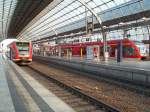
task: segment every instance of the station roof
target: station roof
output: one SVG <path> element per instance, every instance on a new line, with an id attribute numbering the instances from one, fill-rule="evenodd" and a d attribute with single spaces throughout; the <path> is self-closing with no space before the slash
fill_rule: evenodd
<path id="1" fill-rule="evenodd" d="M 0 0 L 0 40 L 2 40 L 6 38 L 7 37 L 7 33 L 11 19 L 12 16 L 16 6 L 17 2 L 16 0 Z"/>
<path id="2" fill-rule="evenodd" d="M 127 20 L 128 16 L 133 19 L 139 18 L 142 16 L 149 16 L 150 4 L 149 0 L 17 0 L 0 0 L 1 21 L 1 25 L 0 26 L 2 31 L 0 31 L 0 36 L 4 38 L 9 37 L 17 37 L 19 39 L 31 40 L 32 41 L 44 38 L 47 38 L 54 37 L 60 34 L 64 34 L 64 32 L 69 32 L 80 29 L 85 29 L 84 27 L 86 26 L 85 22 L 85 18 L 86 14 L 90 18 L 92 14 L 95 14 L 99 19 L 99 21 L 102 25 L 117 24 L 116 20 L 119 22 L 123 20 Z M 98 25 L 98 21 L 96 17 L 94 19 L 94 23 Z M 140 12 L 140 16 L 135 15 L 139 14 Z"/>
<path id="3" fill-rule="evenodd" d="M 0 40 L 2 40 L 6 38 L 15 37 L 16 37 L 21 30 L 38 14 L 51 2 L 53 1 L 51 0 L 0 0 Z"/>
<path id="4" fill-rule="evenodd" d="M 8 37 L 13 37 L 17 36 L 22 29 L 38 14 L 50 3 L 53 1 L 51 0 L 18 0 L 18 2 L 16 8 L 15 8 L 13 16 L 12 16 L 10 25 L 8 31 Z"/>
<path id="5" fill-rule="evenodd" d="M 19 39 L 35 40 L 48 37 L 54 37 L 62 33 L 72 31 L 77 29 L 84 28 L 86 26 L 85 21 L 85 15 L 86 13 L 89 18 L 92 14 L 92 10 L 100 19 L 101 23 L 109 22 L 111 20 L 117 19 L 123 17 L 127 17 L 127 16 L 146 11 L 150 9 L 150 5 L 149 0 L 55 0 L 50 4 L 32 21 L 26 26 L 18 36 Z M 95 18 L 94 20 L 95 24 L 99 22 Z M 131 18 L 135 19 L 135 15 Z"/>

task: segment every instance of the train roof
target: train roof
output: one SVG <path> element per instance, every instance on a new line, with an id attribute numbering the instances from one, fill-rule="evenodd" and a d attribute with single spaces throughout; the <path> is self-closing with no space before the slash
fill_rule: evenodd
<path id="1" fill-rule="evenodd" d="M 16 41 L 16 43 L 31 43 L 28 41 Z"/>
<path id="2" fill-rule="evenodd" d="M 28 41 L 15 41 L 7 45 L 7 47 L 11 46 L 12 44 L 19 43 L 32 43 Z"/>

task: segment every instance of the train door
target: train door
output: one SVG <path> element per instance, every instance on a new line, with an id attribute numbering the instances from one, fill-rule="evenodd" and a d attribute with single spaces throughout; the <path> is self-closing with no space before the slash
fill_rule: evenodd
<path id="1" fill-rule="evenodd" d="M 61 48 L 61 54 L 62 58 L 64 56 L 66 56 L 66 50 L 63 48 Z"/>
<path id="2" fill-rule="evenodd" d="M 97 45 L 93 45 L 95 46 L 87 46 L 87 47 L 86 51 L 88 52 L 86 52 L 88 60 L 89 59 L 99 59 L 99 46 Z"/>
<path id="3" fill-rule="evenodd" d="M 87 46 L 86 51 L 86 55 L 87 59 L 93 59 L 93 47 L 91 46 Z"/>
<path id="4" fill-rule="evenodd" d="M 81 46 L 80 51 L 80 57 L 83 57 L 83 48 Z"/>
<path id="5" fill-rule="evenodd" d="M 109 56 L 112 57 L 116 57 L 117 49 L 116 51 L 116 46 L 112 45 L 109 47 Z"/>
<path id="6" fill-rule="evenodd" d="M 70 48 L 65 49 L 67 50 L 67 57 L 71 57 L 72 55 L 72 49 Z"/>
<path id="7" fill-rule="evenodd" d="M 99 50 L 100 54 L 100 57 L 103 57 L 103 46 L 100 46 L 100 52 Z"/>
<path id="8" fill-rule="evenodd" d="M 84 47 L 80 47 L 80 57 L 84 57 L 86 54 L 86 48 Z"/>
<path id="9" fill-rule="evenodd" d="M 61 46 L 58 46 L 58 56 L 61 57 L 62 51 L 61 50 Z"/>
<path id="10" fill-rule="evenodd" d="M 96 45 L 94 46 L 93 47 L 93 55 L 94 59 L 99 59 L 99 47 L 100 46 Z"/>

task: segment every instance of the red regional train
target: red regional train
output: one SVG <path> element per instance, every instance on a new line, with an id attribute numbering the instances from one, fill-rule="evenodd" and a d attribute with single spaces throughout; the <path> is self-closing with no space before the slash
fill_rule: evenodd
<path id="1" fill-rule="evenodd" d="M 10 59 L 17 63 L 17 64 L 22 65 L 26 65 L 31 63 L 32 61 L 32 43 L 30 42 L 26 42 L 16 41 L 18 42 L 14 42 L 9 45 L 8 46 L 9 51 L 8 51 Z"/>
<path id="2" fill-rule="evenodd" d="M 112 40 L 107 42 L 108 50 L 110 58 L 111 57 L 115 57 L 116 55 L 116 50 L 119 43 L 122 42 L 123 50 L 123 58 L 130 58 L 135 59 L 133 58 L 140 59 L 145 59 L 147 54 L 147 49 L 145 45 L 141 42 L 136 41 L 132 41 L 126 38 L 125 39 L 117 40 Z M 96 53 L 97 51 L 100 56 L 103 56 L 103 45 L 105 45 L 101 42 L 85 42 L 85 43 L 69 44 L 59 45 L 60 49 L 61 47 L 61 53 L 62 51 L 65 56 L 68 52 L 71 52 L 71 55 L 74 56 L 81 56 L 81 51 L 83 56 L 86 56 L 87 52 L 87 47 L 89 46 L 93 46 L 93 53 L 96 57 Z"/>

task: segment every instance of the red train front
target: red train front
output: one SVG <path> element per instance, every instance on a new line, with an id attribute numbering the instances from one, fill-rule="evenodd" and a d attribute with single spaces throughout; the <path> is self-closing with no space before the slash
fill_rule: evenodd
<path id="1" fill-rule="evenodd" d="M 116 54 L 115 54 L 117 47 L 120 42 L 122 42 L 123 48 L 123 53 L 122 53 L 124 58 L 133 58 L 131 59 L 135 58 L 140 59 L 145 59 L 147 54 L 147 50 L 145 45 L 141 42 L 136 41 L 132 41 L 128 39 L 124 39 L 120 40 L 116 40 L 108 41 L 109 51 L 109 52 L 110 57 L 115 57 Z"/>
<path id="2" fill-rule="evenodd" d="M 32 61 L 32 46 L 31 42 L 22 42 L 18 41 L 20 42 L 14 42 L 9 45 L 10 50 L 9 51 L 10 59 L 19 64 L 30 64 Z"/>

